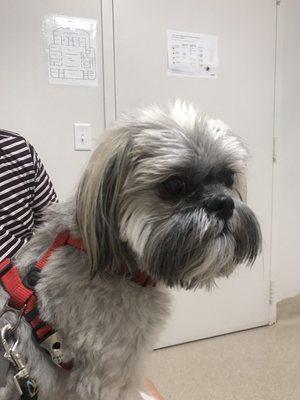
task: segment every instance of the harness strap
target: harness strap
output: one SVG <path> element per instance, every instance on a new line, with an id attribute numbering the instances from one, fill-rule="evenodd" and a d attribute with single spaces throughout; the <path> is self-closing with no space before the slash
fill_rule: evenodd
<path id="1" fill-rule="evenodd" d="M 84 246 L 81 240 L 73 237 L 70 234 L 68 230 L 57 235 L 53 243 L 52 244 L 46 251 L 38 261 L 35 266 L 41 270 L 42 269 L 43 269 L 51 255 L 53 254 L 53 252 L 59 248 L 64 245 L 70 245 L 78 249 L 78 250 L 85 251 Z"/>
<path id="2" fill-rule="evenodd" d="M 12 261 L 9 259 L 5 259 L 0 265 L 0 278 L 4 288 L 10 295 L 9 305 L 14 308 L 20 309 L 26 304 L 29 299 L 33 294 L 33 291 L 24 286 L 18 271 L 17 267 L 13 265 Z"/>
<path id="3" fill-rule="evenodd" d="M 35 266 L 27 274 L 23 281 L 22 280 L 18 269 L 13 263 L 11 259 L 7 258 L 0 263 L 0 280 L 3 287 L 10 296 L 8 305 L 19 310 L 23 309 L 23 314 L 27 322 L 31 325 L 34 336 L 40 344 L 55 332 L 54 331 L 50 324 L 46 323 L 40 318 L 37 303 L 37 298 L 34 289 L 34 287 L 38 280 L 39 273 L 46 265 L 52 254 L 59 248 L 65 245 L 71 245 L 74 247 L 83 251 L 84 249 L 82 242 L 78 239 L 71 237 L 69 232 L 65 232 L 58 234 L 51 246 L 48 248 L 37 262 Z M 66 363 L 61 363 L 60 366 L 65 369 L 68 370 L 72 368 L 72 363 L 68 362 Z M 25 279 L 33 273 L 35 272 L 34 281 L 32 284 Z"/>
<path id="4" fill-rule="evenodd" d="M 123 269 L 123 273 L 128 276 L 131 280 L 140 286 L 144 287 L 148 286 L 155 287 L 156 285 L 156 281 L 151 278 L 146 272 L 139 271 L 134 274 L 135 275 L 130 274 L 127 267 L 124 267 Z"/>
<path id="5" fill-rule="evenodd" d="M 46 265 L 50 257 L 56 250 L 65 245 L 70 245 L 81 251 L 85 251 L 82 241 L 71 236 L 68 230 L 57 235 L 54 241 L 30 270 L 22 281 L 18 268 L 17 268 L 9 257 L 0 263 L 0 281 L 6 291 L 10 296 L 8 305 L 19 310 L 23 310 L 23 314 L 26 320 L 31 326 L 35 337 L 39 344 L 55 333 L 50 324 L 46 323 L 40 318 L 37 303 L 37 299 L 34 287 L 38 281 L 40 272 Z M 156 287 L 156 282 L 144 272 L 139 271 L 132 275 L 129 272 L 126 265 L 123 269 L 123 273 L 129 277 L 133 282 L 143 287 L 148 286 Z M 59 364 L 63 368 L 69 371 L 72 367 L 72 361 Z"/>

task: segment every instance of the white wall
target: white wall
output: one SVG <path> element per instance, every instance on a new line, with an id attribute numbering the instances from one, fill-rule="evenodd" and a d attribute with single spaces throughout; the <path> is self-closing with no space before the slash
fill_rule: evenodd
<path id="1" fill-rule="evenodd" d="M 273 225 L 273 258 L 275 290 L 277 300 L 293 296 L 300 293 L 300 176 L 300 57 L 300 0 L 282 0 L 278 10 L 278 38 L 277 71 L 276 112 L 276 118 L 275 133 L 277 137 L 276 144 L 277 159 L 274 170 L 274 202 Z"/>
<path id="2" fill-rule="evenodd" d="M 43 16 L 49 14 L 60 14 L 98 19 L 100 29 L 101 21 L 101 0 L 42 0 L 1 0 L 0 27 L 0 47 L 1 51 L 0 76 L 0 128 L 16 131 L 22 134 L 35 146 L 44 162 L 58 192 L 60 199 L 65 199 L 72 190 L 91 152 L 75 152 L 73 145 L 73 122 L 87 122 L 92 124 L 94 143 L 101 132 L 104 124 L 103 111 L 103 95 L 101 77 L 102 72 L 101 55 L 101 32 L 98 28 L 98 54 L 99 88 L 56 85 L 48 85 L 41 30 L 41 21 Z M 282 0 L 278 10 L 278 55 L 276 113 L 277 157 L 274 179 L 273 250 L 274 279 L 277 299 L 293 296 L 300 292 L 300 212 L 298 204 L 298 198 L 300 191 L 299 177 L 300 161 L 299 155 L 300 141 L 300 53 L 299 48 L 300 26 L 300 0 Z M 113 49 L 111 36 L 105 43 L 105 51 L 111 58 Z M 106 100 L 113 98 L 113 93 L 106 93 Z M 105 70 L 107 74 L 113 79 L 112 70 Z M 113 105 L 110 101 L 109 112 L 113 114 Z M 104 1 L 104 7 L 111 2 Z"/>
<path id="3" fill-rule="evenodd" d="M 101 50 L 101 0 L 91 0 L 87 1 L 77 0 L 1 0 L 0 23 L 0 122 L 0 128 L 16 131 L 20 133 L 34 145 L 43 161 L 53 181 L 60 199 L 65 199 L 71 191 L 82 169 L 91 152 L 75 152 L 73 142 L 73 122 L 91 123 L 94 142 L 103 127 L 103 106 Z M 61 85 L 49 85 L 47 78 L 47 73 L 41 29 L 42 17 L 48 14 L 57 14 L 98 19 L 99 26 L 98 33 L 98 54 L 99 88 Z"/>

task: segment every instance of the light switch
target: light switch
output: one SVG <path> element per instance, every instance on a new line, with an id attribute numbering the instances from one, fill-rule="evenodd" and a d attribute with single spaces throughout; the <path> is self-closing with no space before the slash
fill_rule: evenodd
<path id="1" fill-rule="evenodd" d="M 91 126 L 90 124 L 82 123 L 75 123 L 74 126 L 74 146 L 75 150 L 82 151 L 87 151 L 91 150 L 92 143 Z"/>

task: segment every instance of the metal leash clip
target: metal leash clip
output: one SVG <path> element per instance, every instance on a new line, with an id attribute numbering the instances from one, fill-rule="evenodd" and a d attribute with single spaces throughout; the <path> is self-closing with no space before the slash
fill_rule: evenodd
<path id="1" fill-rule="evenodd" d="M 16 309 L 8 305 L 9 300 L 7 300 L 3 308 L 0 312 L 0 318 L 5 314 L 9 312 L 10 312 L 16 315 L 16 319 L 17 318 L 15 323 L 12 327 L 11 325 L 11 329 L 9 333 L 11 334 L 15 332 L 19 325 L 26 305 L 24 305 L 24 307 L 20 309 Z"/>
<path id="2" fill-rule="evenodd" d="M 35 380 L 31 379 L 29 375 L 28 371 L 24 362 L 19 354 L 16 349 L 19 342 L 18 338 L 14 343 L 10 344 L 7 339 L 8 335 L 10 338 L 14 328 L 9 322 L 1 330 L 1 336 L 0 340 L 5 352 L 4 357 L 8 359 L 16 372 L 13 379 L 21 400 L 37 400 L 38 390 Z"/>

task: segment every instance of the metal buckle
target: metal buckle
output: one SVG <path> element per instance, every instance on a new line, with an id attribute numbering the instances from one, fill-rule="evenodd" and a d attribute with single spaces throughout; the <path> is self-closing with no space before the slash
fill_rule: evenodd
<path id="1" fill-rule="evenodd" d="M 53 362 L 59 366 L 64 360 L 64 356 L 62 348 L 62 340 L 61 336 L 58 332 L 54 332 L 49 336 L 42 342 L 41 341 L 40 346 L 46 350 L 50 355 L 52 359 Z"/>
<path id="2" fill-rule="evenodd" d="M 16 309 L 8 305 L 9 301 L 10 300 L 7 300 L 3 308 L 0 312 L 0 318 L 7 313 L 10 312 L 16 315 L 17 318 L 15 323 L 13 326 L 10 322 L 10 329 L 9 333 L 11 334 L 15 332 L 19 325 L 25 308 L 26 307 L 26 303 L 21 309 Z"/>

